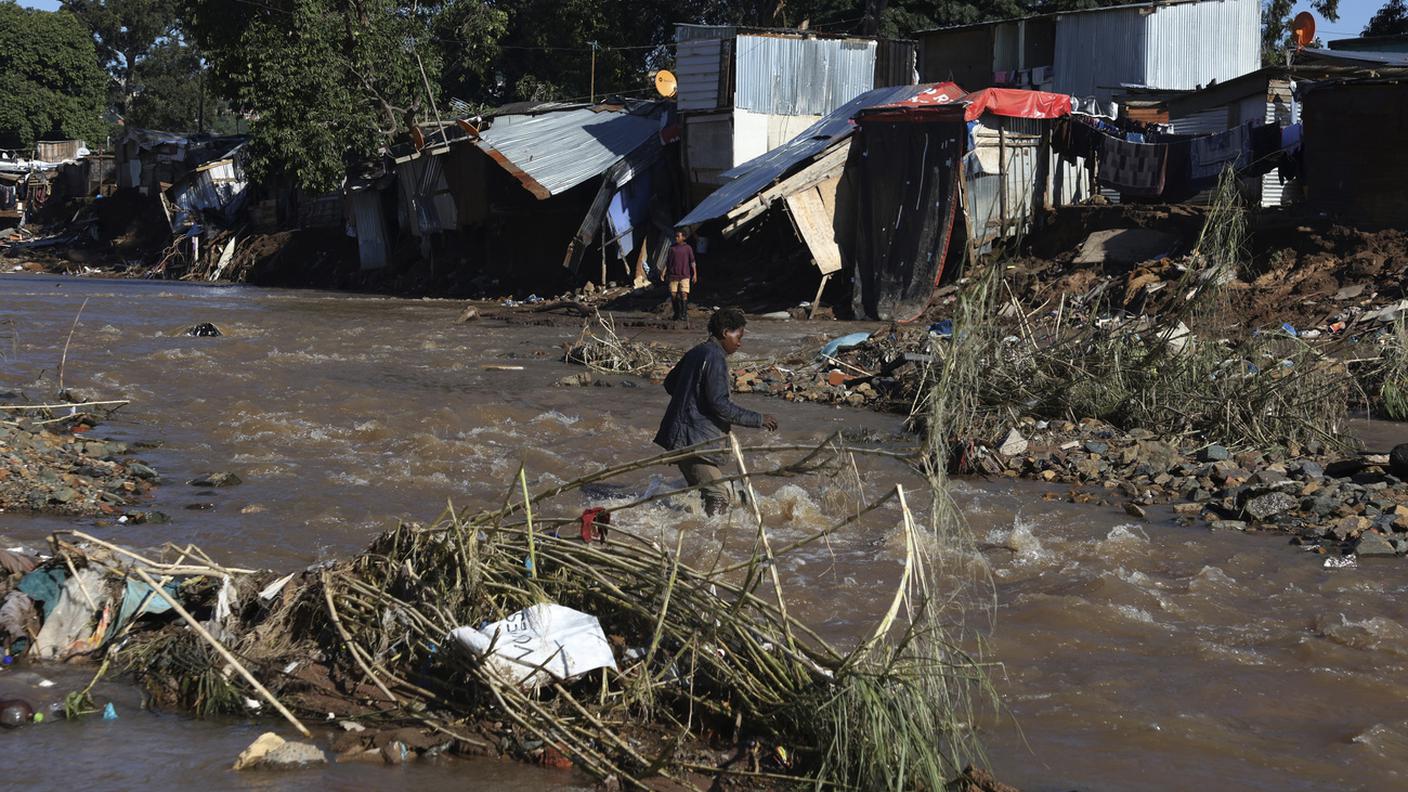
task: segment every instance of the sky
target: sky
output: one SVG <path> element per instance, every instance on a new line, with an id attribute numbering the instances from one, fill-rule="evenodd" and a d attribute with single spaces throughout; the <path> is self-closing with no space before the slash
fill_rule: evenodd
<path id="1" fill-rule="evenodd" d="M 1374 13 L 1384 4 L 1386 0 L 1340 0 L 1339 19 L 1334 22 L 1329 22 L 1316 14 L 1317 34 L 1324 42 L 1339 38 L 1351 38 L 1359 35 Z M 59 0 L 20 0 L 19 5 L 46 10 L 56 10 L 59 6 Z M 1311 10 L 1307 3 L 1297 3 L 1296 11 Z"/>

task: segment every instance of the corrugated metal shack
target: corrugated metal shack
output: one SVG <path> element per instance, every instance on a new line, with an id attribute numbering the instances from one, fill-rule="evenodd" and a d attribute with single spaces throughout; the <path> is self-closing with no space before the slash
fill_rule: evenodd
<path id="1" fill-rule="evenodd" d="M 676 26 L 677 107 L 683 116 L 684 161 L 692 198 L 699 199 L 724 182 L 724 173 L 781 145 L 841 106 L 871 89 L 916 83 L 914 42 L 822 34 L 800 31 L 681 24 Z"/>
<path id="2" fill-rule="evenodd" d="M 1002 238 L 1024 233 L 1055 200 L 1049 141 L 1051 120 L 1068 116 L 1073 105 L 1068 95 L 1012 89 L 989 88 L 951 98 L 941 94 L 924 94 L 861 111 L 847 170 L 855 190 L 854 243 L 850 256 L 854 263 L 853 309 L 857 316 L 909 322 L 922 316 L 950 261 L 972 254 Z"/>
<path id="3" fill-rule="evenodd" d="M 982 250 L 1001 238 L 1024 233 L 1044 208 L 1088 198 L 1090 186 L 1083 167 L 1057 167 L 1050 149 L 1047 119 L 1070 112 L 1070 97 L 1010 89 L 967 93 L 952 83 L 877 89 L 854 99 L 787 144 L 728 172 L 729 181 L 678 222 L 682 226 L 716 226 L 725 237 L 737 235 L 777 207 L 784 207 L 797 237 L 804 243 L 822 278 L 817 294 L 838 271 L 860 284 L 856 266 L 862 246 L 870 246 L 872 260 L 907 250 L 924 260 L 896 268 L 882 267 L 892 274 L 904 269 L 904 287 L 880 289 L 890 296 L 878 301 L 874 282 L 852 290 L 856 314 L 905 319 L 923 307 L 935 279 L 942 275 L 950 239 L 956 234 L 958 249 Z M 959 108 L 957 121 L 946 116 L 944 123 L 962 127 L 961 141 L 951 129 L 921 138 L 917 153 L 871 140 L 861 149 L 854 139 L 859 119 L 928 118 L 923 110 L 951 104 Z M 897 226 L 907 210 L 925 230 L 896 243 Z M 936 194 L 929 169 L 951 181 L 948 188 Z M 932 158 L 922 146 L 925 142 L 935 145 Z M 910 170 L 904 164 L 911 153 L 916 161 Z M 882 158 L 893 167 L 885 171 L 878 163 Z M 893 196 L 909 196 L 898 204 Z M 876 210 L 882 204 L 895 211 Z"/>
<path id="4" fill-rule="evenodd" d="M 407 141 L 390 148 L 386 163 L 365 169 L 348 179 L 346 199 L 363 269 L 385 268 L 398 256 L 456 270 L 458 280 L 498 281 L 516 288 L 542 291 L 575 277 L 584 265 L 603 282 L 637 280 L 666 253 L 669 223 L 679 205 L 674 145 L 679 136 L 672 103 L 610 100 L 595 104 L 541 104 L 504 107 L 482 119 L 465 119 L 424 131 L 420 146 Z"/>
<path id="5" fill-rule="evenodd" d="M 1408 79 L 1367 79 L 1324 82 L 1303 92 L 1305 197 L 1309 208 L 1339 221 L 1366 228 L 1408 227 L 1408 193 L 1403 184 L 1404 174 L 1408 172 Z"/>
<path id="6" fill-rule="evenodd" d="M 971 90 L 995 86 L 1030 88 L 1107 101 L 1129 85 L 1166 89 L 1192 89 L 1237 77 L 1260 67 L 1260 7 L 1259 0 L 1172 0 L 1041 15 L 918 32 L 920 77 L 924 81 L 955 80 Z"/>

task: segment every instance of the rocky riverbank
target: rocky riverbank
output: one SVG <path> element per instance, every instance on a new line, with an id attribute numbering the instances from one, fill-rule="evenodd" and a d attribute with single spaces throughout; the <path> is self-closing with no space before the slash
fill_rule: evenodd
<path id="1" fill-rule="evenodd" d="M 0 416 L 0 512 L 38 512 L 78 516 L 117 515 L 144 498 L 159 479 L 155 470 L 130 457 L 131 450 L 126 443 L 95 437 L 90 432 L 97 423 L 96 417 L 68 406 L 15 409 L 24 406 L 11 404 Z M 54 411 L 66 413 L 73 409 L 73 414 L 54 417 Z"/>

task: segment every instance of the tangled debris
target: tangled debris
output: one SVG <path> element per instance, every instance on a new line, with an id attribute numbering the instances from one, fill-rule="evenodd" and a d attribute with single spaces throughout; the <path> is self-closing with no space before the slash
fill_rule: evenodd
<path id="1" fill-rule="evenodd" d="M 645 788 L 662 780 L 690 790 L 722 782 L 759 788 L 794 781 L 817 787 L 940 789 L 979 753 L 971 727 L 972 693 L 987 690 L 984 664 L 952 643 L 945 629 L 964 594 L 928 571 L 935 541 L 923 538 L 900 487 L 855 505 L 838 523 L 777 547 L 756 505 L 754 548 L 747 561 L 703 567 L 682 559 L 683 530 L 671 547 L 635 534 L 613 519 L 609 531 L 589 530 L 570 494 L 701 450 L 732 453 L 742 472 L 733 478 L 750 490 L 754 479 L 851 469 L 857 456 L 904 454 L 847 446 L 838 436 L 819 447 L 775 446 L 745 450 L 736 443 L 689 449 L 613 468 L 531 495 L 521 470 L 505 506 L 469 514 L 449 508 L 431 525 L 404 524 L 378 538 L 359 556 L 282 577 L 221 566 L 195 547 L 167 548 L 174 561 L 156 560 L 80 533 L 55 535 L 52 560 L 22 578 L 20 592 L 38 575 L 57 583 L 41 595 L 85 615 L 56 644 L 60 656 L 90 655 L 136 675 L 157 701 L 203 713 L 277 710 L 304 732 L 303 719 L 346 721 L 349 733 L 334 744 L 347 759 L 408 757 L 441 751 L 504 754 L 547 764 L 567 764 L 622 787 Z M 889 611 L 872 633 L 846 650 L 830 644 L 788 612 L 785 582 L 776 561 L 884 508 L 898 516 L 904 540 L 903 570 Z M 548 658 L 527 677 L 504 672 L 515 637 L 493 632 L 493 624 L 544 604 L 571 608 L 599 623 L 610 660 L 575 674 L 568 659 Z M 483 652 L 466 651 L 454 636 L 464 627 L 490 631 Z M 644 495 L 611 509 L 616 516 L 694 488 Z M 782 460 L 748 473 L 745 452 Z"/>

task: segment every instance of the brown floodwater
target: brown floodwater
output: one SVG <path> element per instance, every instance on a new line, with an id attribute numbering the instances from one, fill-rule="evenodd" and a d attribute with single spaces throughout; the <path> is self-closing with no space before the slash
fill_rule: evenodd
<path id="1" fill-rule="evenodd" d="M 469 508 L 498 502 L 522 462 L 533 486 L 565 481 L 596 467 L 646 455 L 666 396 L 656 385 L 560 388 L 552 383 L 577 370 L 558 363 L 558 345 L 577 336 L 577 328 L 453 322 L 462 303 L 185 284 L 0 276 L 0 386 L 48 398 L 70 324 L 88 299 L 68 353 L 64 384 L 131 401 L 97 433 L 161 446 L 138 453 L 164 477 L 149 506 L 172 516 L 169 525 L 94 526 L 94 521 L 0 513 L 4 546 L 40 547 L 49 531 L 75 525 L 135 548 L 190 542 L 231 563 L 290 570 L 356 551 L 399 519 L 430 520 L 450 501 Z M 1277 536 L 1219 533 L 1179 526 L 1162 510 L 1136 525 L 1118 508 L 1045 501 L 1041 485 L 1003 480 L 957 482 L 954 494 L 982 550 L 952 568 L 985 569 L 995 589 L 995 610 L 970 617 L 984 632 L 1004 712 L 980 719 L 988 761 L 1003 779 L 1024 789 L 1392 789 L 1408 782 L 1408 639 L 1403 562 L 1366 560 L 1357 569 L 1331 570 Z M 50 723 L 0 734 L 0 767 L 26 784 L 82 784 L 116 790 L 172 784 L 220 789 L 566 789 L 591 786 L 573 775 L 491 760 L 438 759 L 396 768 L 339 765 L 287 774 L 235 774 L 227 767 L 261 730 L 290 731 L 274 721 L 203 720 L 141 710 L 137 690 L 108 681 L 97 692 L 114 702 L 119 719 Z M 790 607 L 838 644 L 867 633 L 892 598 L 904 548 L 892 508 L 853 530 L 785 559 L 781 568 Z M 802 537 L 849 509 L 856 483 L 813 476 L 760 483 L 760 504 L 779 540 Z M 628 515 L 625 528 L 671 541 L 683 526 L 690 558 L 740 557 L 752 544 L 744 512 L 705 522 L 686 502 L 660 504 Z M 742 395 L 739 402 L 778 415 L 783 442 L 808 442 L 843 428 L 866 428 L 882 442 L 904 443 L 896 417 Z M 747 358 L 871 326 L 846 324 L 755 321 L 740 355 Z M 33 667 L 0 673 L 0 698 L 21 694 L 42 705 L 87 681 L 82 669 Z M 898 466 L 866 462 L 858 471 L 868 497 L 913 478 Z M 218 469 L 239 473 L 243 485 L 207 492 L 183 482 Z M 624 484 L 635 491 L 679 483 L 674 470 L 641 471 Z M 626 329 L 683 347 L 700 333 Z M 186 337 L 185 327 L 211 321 L 226 334 L 217 338 Z M 522 365 L 522 371 L 485 371 L 486 364 Z"/>

